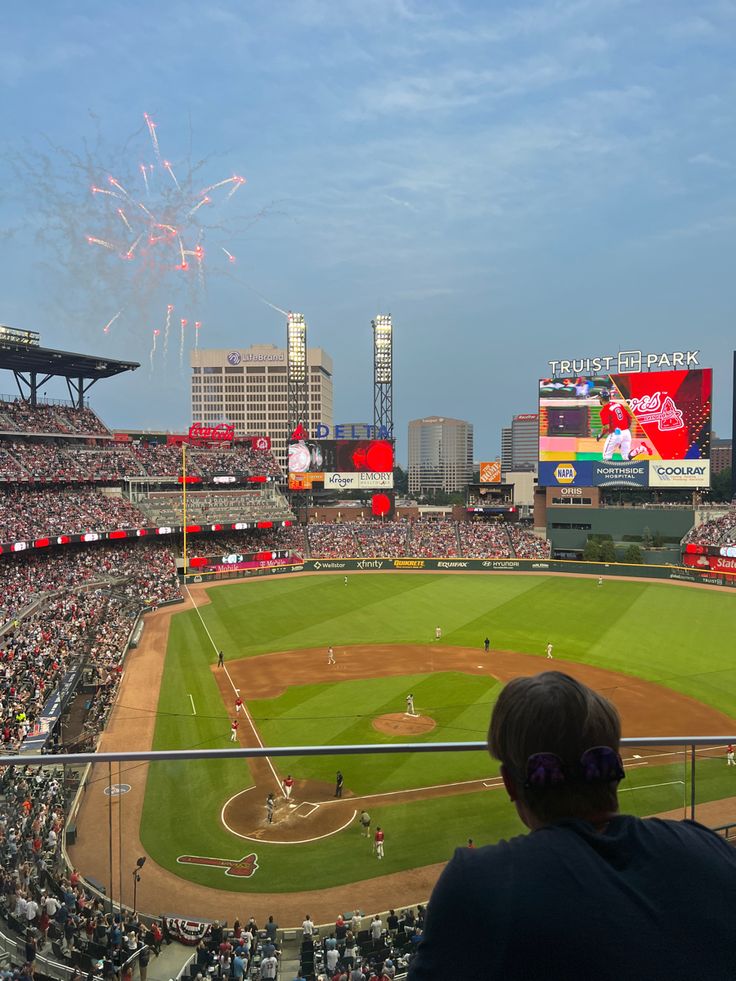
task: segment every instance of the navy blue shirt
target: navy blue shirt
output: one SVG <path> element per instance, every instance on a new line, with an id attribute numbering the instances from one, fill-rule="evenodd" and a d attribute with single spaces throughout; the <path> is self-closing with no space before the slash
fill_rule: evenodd
<path id="1" fill-rule="evenodd" d="M 481 849 L 458 849 L 438 880 L 430 901 L 422 942 L 410 967 L 409 981 L 499 979 L 554 981 L 732 981 L 736 976 L 736 851 L 715 833 L 696 823 L 615 816 L 601 834 L 585 821 L 569 820 Z"/>

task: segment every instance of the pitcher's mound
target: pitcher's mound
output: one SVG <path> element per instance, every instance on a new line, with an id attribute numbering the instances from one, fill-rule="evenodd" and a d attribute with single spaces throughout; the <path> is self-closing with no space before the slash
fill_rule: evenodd
<path id="1" fill-rule="evenodd" d="M 436 721 L 426 716 L 410 716 L 403 713 L 394 713 L 380 716 L 374 719 L 372 723 L 374 729 L 380 732 L 392 735 L 415 735 L 432 731 L 436 726 Z"/>

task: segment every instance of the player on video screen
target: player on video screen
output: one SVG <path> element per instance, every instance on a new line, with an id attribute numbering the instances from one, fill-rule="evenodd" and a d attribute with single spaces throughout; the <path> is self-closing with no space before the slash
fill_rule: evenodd
<path id="1" fill-rule="evenodd" d="M 630 414 L 628 410 L 622 403 L 612 402 L 610 391 L 602 390 L 598 397 L 601 404 L 600 419 L 602 427 L 601 431 L 596 438 L 606 437 L 602 455 L 604 461 L 611 461 L 617 449 L 623 461 L 629 461 L 643 454 L 650 454 L 650 450 L 643 442 L 632 450 L 631 445 Z"/>

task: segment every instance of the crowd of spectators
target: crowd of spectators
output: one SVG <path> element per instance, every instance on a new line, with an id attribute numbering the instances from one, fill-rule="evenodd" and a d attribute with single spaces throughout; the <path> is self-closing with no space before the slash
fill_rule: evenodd
<path id="1" fill-rule="evenodd" d="M 445 519 L 427 519 L 413 522 L 411 529 L 411 536 L 408 546 L 408 551 L 412 556 L 435 557 L 456 557 L 459 553 L 459 547 L 456 522 Z"/>
<path id="2" fill-rule="evenodd" d="M 302 926 L 302 942 L 300 960 L 300 976 L 325 981 L 390 981 L 406 971 L 424 929 L 425 907 L 421 905 L 397 912 L 391 908 L 384 920 L 379 913 L 367 918 L 360 911 L 339 916 L 327 936 L 316 937 L 311 919 L 307 916 Z"/>
<path id="3" fill-rule="evenodd" d="M 186 496 L 187 524 L 204 524 L 261 520 L 294 520 L 294 515 L 283 495 L 273 485 L 269 485 L 267 490 L 189 491 Z M 181 526 L 184 522 L 184 504 L 182 494 L 176 491 L 156 491 L 138 499 L 138 505 L 146 516 L 146 524 Z"/>
<path id="4" fill-rule="evenodd" d="M 34 406 L 20 398 L 10 402 L 0 401 L 0 431 L 5 432 L 63 434 L 78 435 L 99 435 L 110 436 L 110 431 L 88 406 L 81 409 L 69 405 L 42 403 Z"/>
<path id="5" fill-rule="evenodd" d="M 120 481 L 126 478 L 147 477 L 177 481 L 182 471 L 182 452 L 180 446 L 139 442 L 120 443 L 109 440 L 92 446 L 68 441 L 7 439 L 0 442 L 0 480 Z M 270 451 L 256 450 L 249 444 L 243 443 L 226 450 L 201 446 L 189 446 L 186 455 L 186 468 L 188 476 L 208 481 L 218 475 L 235 476 L 262 476 L 281 479 L 284 473 Z"/>
<path id="6" fill-rule="evenodd" d="M 400 557 L 407 554 L 407 545 L 410 527 L 407 521 L 397 521 L 378 524 L 371 524 L 363 523 L 355 525 L 355 536 L 362 556 L 369 557 Z"/>
<path id="7" fill-rule="evenodd" d="M 16 933 L 24 959 L 23 968 L 16 972 L 21 979 L 32 981 L 38 968 L 37 957 L 40 952 L 54 961 L 77 967 L 73 977 L 81 981 L 82 976 L 125 979 L 124 966 L 136 960 L 144 981 L 151 954 L 158 954 L 164 934 L 157 920 L 146 926 L 133 913 L 113 914 L 105 911 L 103 902 L 86 888 L 77 870 L 64 867 L 61 855 L 62 830 L 65 814 L 65 791 L 63 769 L 51 765 L 40 769 L 17 765 L 7 767 L 0 778 L 0 791 L 4 804 L 0 814 L 0 913 L 11 931 Z"/>
<path id="8" fill-rule="evenodd" d="M 273 550 L 289 550 L 302 559 L 306 553 L 305 527 L 300 525 L 291 525 L 284 527 L 276 527 L 269 529 L 251 529 L 239 532 L 217 533 L 204 535 L 197 533 L 188 536 L 188 550 L 191 555 L 210 555 L 214 556 L 231 553 L 250 553 Z"/>
<path id="9" fill-rule="evenodd" d="M 719 517 L 706 521 L 695 527 L 685 536 L 684 543 L 688 543 L 715 546 L 722 546 L 736 544 L 736 509 L 732 509 Z"/>
<path id="10" fill-rule="evenodd" d="M 143 606 L 150 606 L 177 599 L 181 596 L 177 578 L 174 558 L 166 544 L 160 541 L 136 541 L 123 543 L 68 546 L 50 553 L 45 550 L 26 552 L 0 557 L 0 626 L 18 618 L 19 614 L 35 600 L 58 590 L 69 590 L 94 583 L 116 581 L 116 590 Z"/>
<path id="11" fill-rule="evenodd" d="M 462 556 L 478 558 L 488 558 L 509 557 L 513 555 L 511 540 L 505 523 L 485 521 L 459 522 L 458 531 Z"/>
<path id="12" fill-rule="evenodd" d="M 358 526 L 351 523 L 313 523 L 307 527 L 310 556 L 316 558 L 344 557 L 353 556 L 360 554 L 354 531 Z"/>
<path id="13" fill-rule="evenodd" d="M 141 526 L 146 523 L 144 514 L 127 499 L 119 495 L 110 496 L 92 487 L 51 487 L 42 489 L 14 486 L 10 489 L 0 488 L 0 542 L 19 541 L 57 535 L 107 531 Z"/>
<path id="14" fill-rule="evenodd" d="M 519 558 L 551 558 L 551 544 L 548 540 L 539 537 L 518 525 L 509 524 L 508 529 L 512 542 L 515 556 Z"/>

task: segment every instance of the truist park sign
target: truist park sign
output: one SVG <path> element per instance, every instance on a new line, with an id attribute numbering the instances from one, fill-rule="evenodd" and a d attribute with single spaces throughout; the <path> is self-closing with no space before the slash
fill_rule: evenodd
<path id="1" fill-rule="evenodd" d="M 619 351 L 616 355 L 571 359 L 552 360 L 548 362 L 553 375 L 589 375 L 601 372 L 610 373 L 624 373 L 668 369 L 688 369 L 698 366 L 698 350 L 666 353 L 647 353 L 637 350 Z"/>

